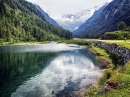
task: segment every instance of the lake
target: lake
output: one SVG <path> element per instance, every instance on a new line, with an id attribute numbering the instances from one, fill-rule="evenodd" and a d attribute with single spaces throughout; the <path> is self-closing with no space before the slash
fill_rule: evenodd
<path id="1" fill-rule="evenodd" d="M 52 43 L 48 44 L 41 44 L 27 45 L 29 44 L 21 45 L 16 45 L 0 46 L 0 97 L 68 97 L 66 96 L 73 97 L 80 97 L 80 94 L 86 89 L 97 82 L 98 78 L 102 75 L 102 71 L 95 64 L 95 59 L 94 57 L 85 47 L 71 44 L 59 44 Z"/>

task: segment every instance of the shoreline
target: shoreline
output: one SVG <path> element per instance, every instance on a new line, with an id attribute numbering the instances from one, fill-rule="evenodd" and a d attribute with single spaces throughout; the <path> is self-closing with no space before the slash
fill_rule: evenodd
<path id="1" fill-rule="evenodd" d="M 96 81 L 95 81 L 96 82 L 90 85 L 87 84 L 87 83 L 83 83 L 82 87 L 80 87 L 79 89 L 77 88 L 77 89 L 75 87 L 76 91 L 73 92 L 77 94 L 83 94 L 84 91 L 85 91 L 86 89 L 88 89 L 93 86 L 92 85 L 94 85 L 97 84 L 98 81 L 99 80 L 100 76 L 98 76 L 96 77 Z M 23 45 L 24 46 L 24 45 L 35 45 L 35 44 L 39 44 L 39 43 L 33 42 L 33 43 L 18 43 L 18 44 L 8 44 L 8 45 L 2 45 L 2 46 L 8 46 L 11 45 L 11 46 L 15 46 L 15 45 Z M 63 43 L 71 47 L 75 47 L 75 46 L 77 47 L 77 45 L 74 44 L 70 44 L 70 45 L 69 44 Z M 56 42 L 48 42 L 53 44 L 53 43 L 56 43 Z M 90 51 L 87 47 L 88 50 Z M 81 46 L 81 45 L 78 45 Z M 86 49 L 86 46 L 85 46 Z M 102 77 L 102 74 L 101 74 Z M 71 94 L 71 91 L 70 94 Z M 40 44 L 41 44 L 41 43 Z M 73 89 L 72 89 L 73 90 Z"/>
<path id="2" fill-rule="evenodd" d="M 82 95 L 84 95 L 86 91 L 88 91 L 93 87 L 98 87 L 99 86 L 99 82 L 101 78 L 103 78 L 105 73 L 105 69 L 110 69 L 111 66 L 109 66 L 113 63 L 107 61 L 112 61 L 111 60 L 110 58 L 107 58 L 103 56 L 100 56 L 99 53 L 95 52 L 97 51 L 92 50 L 92 48 L 87 46 L 87 48 L 93 56 L 94 56 L 97 63 L 94 65 L 97 65 L 100 69 L 102 71 L 102 75 L 98 78 L 97 82 L 89 87 L 85 90 L 84 89 L 84 93 L 83 91 L 81 97 L 85 97 Z M 108 67 L 105 67 L 107 63 Z M 104 59 L 105 58 L 105 60 L 104 61 Z M 105 61 L 106 61 L 106 62 L 103 62 Z"/>
<path id="3" fill-rule="evenodd" d="M 46 41 L 44 42 L 25 42 L 13 43 L 4 43 L 0 44 L 0 46 L 4 46 L 17 45 L 30 45 L 43 44 L 47 44 L 53 42 L 51 41 Z"/>
<path id="4" fill-rule="evenodd" d="M 110 53 L 109 53 L 102 49 L 97 47 L 95 47 L 91 45 L 85 45 L 87 44 L 83 45 L 90 51 L 90 53 L 94 55 L 96 62 L 97 67 L 99 67 L 103 74 L 97 79 L 96 83 L 95 83 L 91 85 L 85 89 L 82 90 L 84 91 L 77 91 L 79 95 L 80 93 L 81 95 L 81 97 L 87 97 L 85 96 L 84 95 L 92 91 L 94 91 L 95 87 L 96 89 L 96 91 L 97 95 L 102 96 L 98 94 L 103 85 L 107 82 L 109 78 L 105 79 L 104 78 L 110 74 L 111 75 L 111 72 L 114 72 L 118 70 L 117 66 L 115 69 L 114 65 L 116 65 L 112 63 L 112 58 L 110 58 Z M 43 44 L 56 43 L 56 44 L 58 43 L 51 41 L 53 42 L 47 41 L 49 42 L 43 42 L 45 43 L 41 42 L 22 43 L 10 44 L 0 45 L 1 46 L 16 45 L 28 45 Z M 74 43 L 73 44 L 79 44 L 77 45 L 82 46 L 82 44 Z M 86 84 L 87 83 L 84 83 L 84 87 Z M 107 72 L 108 74 L 106 74 L 106 70 Z M 64 43 L 67 44 L 68 44 L 68 43 Z M 90 97 L 92 96 L 87 96 Z M 109 77 L 111 78 L 111 76 Z M 93 95 L 95 95 L 94 93 Z M 71 44 L 73 43 L 70 43 Z M 113 73 L 112 74 L 113 76 Z"/>
<path id="5" fill-rule="evenodd" d="M 89 45 L 88 49 L 94 53 L 96 57 L 97 61 L 99 61 L 99 63 L 105 64 L 102 66 L 101 64 L 101 67 L 104 67 L 100 69 L 103 70 L 103 76 L 98 80 L 98 84 L 96 85 L 94 85 L 85 91 L 84 92 L 83 96 L 81 97 L 106 97 L 106 94 L 109 97 L 118 97 L 119 94 L 123 97 L 125 96 L 128 97 L 129 93 L 130 93 L 129 91 L 129 87 L 128 87 L 130 84 L 129 82 L 130 78 L 130 60 L 128 60 L 128 62 L 123 64 L 119 63 L 118 64 L 118 60 L 119 60 L 121 59 L 117 59 L 117 56 L 112 54 L 105 50 L 100 48 L 100 47 Z M 106 52 L 106 56 L 105 54 L 103 51 L 105 51 Z M 129 48 L 128 50 L 130 50 Z M 100 50 L 104 50 L 102 51 Z"/>

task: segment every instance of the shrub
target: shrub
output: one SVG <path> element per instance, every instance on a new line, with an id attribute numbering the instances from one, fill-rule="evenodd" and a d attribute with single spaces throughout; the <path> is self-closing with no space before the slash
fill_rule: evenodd
<path id="1" fill-rule="evenodd" d="M 126 28 L 126 24 L 124 22 L 120 22 L 117 27 L 119 30 L 124 30 L 122 29 Z"/>

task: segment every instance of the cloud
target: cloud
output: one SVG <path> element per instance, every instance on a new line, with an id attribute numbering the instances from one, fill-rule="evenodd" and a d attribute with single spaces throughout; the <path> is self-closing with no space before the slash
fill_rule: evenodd
<path id="1" fill-rule="evenodd" d="M 51 17 L 56 19 L 57 18 L 63 17 L 61 16 L 64 14 L 74 13 L 77 12 L 79 10 L 86 10 L 91 8 L 95 6 L 102 6 L 104 3 L 112 1 L 113 0 L 63 0 L 65 1 L 61 0 L 26 0 L 36 4 L 40 5 L 43 10 L 48 13 Z"/>

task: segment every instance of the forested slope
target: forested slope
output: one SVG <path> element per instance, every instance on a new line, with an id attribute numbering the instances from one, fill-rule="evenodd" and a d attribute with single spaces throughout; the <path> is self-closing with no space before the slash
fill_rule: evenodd
<path id="1" fill-rule="evenodd" d="M 33 4 L 28 2 L 24 0 L 0 0 L 0 42 L 18 42 L 25 41 L 23 42 L 30 41 L 40 41 L 51 40 L 55 40 L 60 39 L 60 37 L 69 39 L 72 36 L 70 32 L 59 28 L 47 22 L 46 21 L 44 17 L 40 12 Z"/>

